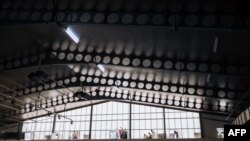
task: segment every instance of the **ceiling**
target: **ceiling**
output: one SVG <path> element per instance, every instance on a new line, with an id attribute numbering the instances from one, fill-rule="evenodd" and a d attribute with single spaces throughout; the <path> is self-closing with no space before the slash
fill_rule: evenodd
<path id="1" fill-rule="evenodd" d="M 233 117 L 249 105 L 250 55 L 249 41 L 250 13 L 249 3 L 243 0 L 235 2 L 210 0 L 212 1 L 184 0 L 161 0 L 157 1 L 149 0 L 68 0 L 29 0 L 25 1 L 11 0 L 4 0 L 0 13 L 0 50 L 0 108 L 2 121 L 8 123 L 8 119 L 14 118 L 19 120 L 23 120 L 46 114 L 48 111 L 57 112 L 64 110 L 64 105 L 71 105 L 66 108 L 71 109 L 107 100 L 115 100 L 194 111 Z M 49 81 L 44 83 L 36 83 L 29 79 L 27 75 L 40 69 L 49 75 Z M 79 91 L 87 92 L 92 97 L 87 101 L 74 98 L 73 94 Z M 66 27 L 70 27 L 80 39 L 77 45 L 64 31 Z M 106 68 L 104 73 L 96 65 L 101 64 Z M 30 105 L 41 106 L 43 110 L 37 109 Z M 14 105 L 12 99 L 17 99 Z M 39 110 L 39 115 L 35 114 Z"/>

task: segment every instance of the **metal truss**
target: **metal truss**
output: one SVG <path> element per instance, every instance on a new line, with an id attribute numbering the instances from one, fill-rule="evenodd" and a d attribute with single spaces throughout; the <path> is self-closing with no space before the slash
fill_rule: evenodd
<path id="1" fill-rule="evenodd" d="M 136 102 L 142 102 L 146 104 L 151 104 L 155 106 L 162 106 L 171 108 L 175 109 L 193 111 L 207 113 L 211 113 L 219 115 L 228 115 L 229 111 L 233 108 L 227 105 L 226 106 L 214 105 L 206 101 L 194 101 L 186 100 L 183 95 L 180 99 L 178 99 L 167 97 L 168 98 L 159 95 L 147 93 L 139 93 L 136 91 L 132 91 L 120 90 L 116 91 L 113 89 L 107 88 L 103 88 L 101 89 L 97 89 L 94 91 L 89 92 L 87 96 L 83 98 L 75 97 L 72 95 L 68 95 L 67 97 L 63 96 L 59 96 L 46 101 L 47 102 L 41 103 L 36 103 L 36 105 L 42 108 L 49 108 L 55 106 L 64 105 L 64 104 L 77 102 L 86 101 L 86 99 L 91 100 L 112 100 Z M 2 118 L 14 116 L 39 110 L 41 110 L 34 107 L 27 106 L 25 107 L 19 111 L 11 111 L 3 117 Z"/>
<path id="2" fill-rule="evenodd" d="M 18 97 L 23 96 L 42 91 L 63 88 L 62 85 L 65 87 L 88 86 L 112 87 L 112 86 L 132 89 L 152 91 L 156 93 L 170 93 L 182 96 L 204 99 L 210 99 L 219 105 L 220 101 L 224 101 L 231 105 L 240 99 L 239 95 L 245 91 L 243 90 L 239 90 L 224 88 L 201 86 L 194 86 L 186 84 L 165 82 L 162 76 L 158 76 L 155 74 L 141 73 L 134 77 L 132 72 L 117 71 L 107 70 L 107 72 L 102 74 L 100 71 L 95 68 L 80 68 L 80 70 L 73 76 L 63 78 L 59 78 L 44 85 L 38 85 L 30 86 L 29 89 L 18 89 L 19 93 L 15 96 Z M 76 50 L 72 51 L 69 50 L 65 51 L 61 51 L 52 47 L 52 50 L 49 48 L 43 52 L 38 53 L 30 56 L 2 64 L 4 70 L 16 69 L 35 66 L 40 62 L 44 65 L 61 64 L 102 64 L 114 66 L 120 66 L 142 68 L 164 71 L 176 71 L 180 73 L 186 72 L 191 73 L 196 73 L 220 75 L 229 75 L 241 77 L 247 77 L 249 74 L 240 74 L 228 73 L 231 71 L 217 71 L 215 72 L 212 66 L 216 65 L 217 70 L 225 70 L 225 65 L 212 64 L 201 62 L 203 63 L 184 63 L 184 61 L 175 61 L 164 58 L 149 57 L 151 58 L 136 57 L 132 55 L 125 55 L 119 56 L 114 53 L 109 54 L 93 52 L 91 53 L 87 51 L 87 49 L 81 52 Z M 249 103 L 246 98 L 242 103 Z M 150 80 L 146 79 L 150 74 L 151 76 Z M 238 69 L 234 65 L 233 70 Z M 141 74 L 144 79 L 139 78 Z M 161 60 L 167 60 L 165 62 Z M 227 105 L 226 103 L 221 105 Z"/>
<path id="3" fill-rule="evenodd" d="M 149 82 L 145 81 L 130 81 L 129 83 L 127 79 L 121 78 L 122 79 L 117 78 L 109 77 L 86 75 L 76 74 L 78 75 L 67 78 L 56 80 L 56 82 L 52 82 L 45 85 L 39 85 L 32 87 L 28 90 L 23 90 L 19 91 L 19 95 L 16 96 L 17 98 L 23 96 L 30 95 L 33 93 L 49 90 L 58 89 L 66 87 L 68 88 L 73 87 L 77 87 L 81 86 L 88 87 L 88 86 L 93 87 L 108 87 L 108 90 L 113 91 L 113 93 L 116 93 L 117 89 L 130 89 L 127 91 L 136 91 L 135 93 L 143 95 L 148 94 L 152 95 L 156 95 L 159 97 L 165 97 L 166 100 L 170 99 L 183 100 L 183 98 L 189 101 L 195 101 L 202 102 L 213 105 L 216 107 L 222 105 L 220 106 L 224 107 L 228 106 L 230 108 L 227 108 L 228 112 L 229 112 L 236 102 L 241 101 L 235 97 L 231 97 L 234 92 L 229 90 L 226 94 L 224 90 L 213 90 L 208 88 L 202 87 L 195 87 L 184 85 L 185 86 L 168 83 Z M 242 104 L 248 105 L 250 101 L 242 100 Z M 216 110 L 225 112 L 224 111 L 227 109 L 221 108 Z M 115 84 L 117 81 L 119 85 Z M 70 92 L 71 96 L 74 94 Z M 101 98 L 103 97 L 98 97 Z"/>
<path id="4" fill-rule="evenodd" d="M 28 67 L 36 66 L 40 63 L 43 65 L 66 64 L 87 64 L 91 63 L 96 64 L 114 65 L 118 66 L 133 67 L 153 69 L 165 70 L 185 72 L 198 73 L 212 75 L 223 75 L 239 77 L 250 77 L 250 65 L 221 64 L 217 63 L 202 61 L 193 61 L 167 58 L 165 57 L 158 57 L 154 55 L 150 56 L 141 55 L 139 56 L 132 54 L 126 55 L 126 49 L 122 50 L 118 53 L 113 52 L 109 53 L 102 51 L 98 51 L 98 49 L 91 46 L 92 50 L 90 51 L 77 45 L 74 45 L 74 43 L 69 43 L 72 45 L 66 50 L 62 50 L 61 47 L 55 48 L 51 47 L 44 51 L 33 54 L 29 56 L 22 57 L 18 59 L 4 62 L 0 66 L 0 71 L 3 71 Z M 59 45 L 62 46 L 62 43 Z"/>
<path id="5" fill-rule="evenodd" d="M 157 8 L 149 5 L 161 5 L 161 2 L 152 4 L 144 2 L 152 10 L 140 10 L 140 5 L 145 1 L 139 1 L 135 3 L 135 8 L 131 10 L 127 8 L 108 9 L 98 10 L 98 6 L 101 1 L 97 1 L 94 5 L 92 9 L 80 8 L 72 8 L 70 5 L 74 3 L 73 1 L 62 8 L 59 5 L 66 1 L 60 1 L 54 5 L 54 4 L 48 1 L 32 1 L 30 5 L 26 3 L 15 0 L 5 0 L 2 6 L 2 10 L 0 14 L 0 25 L 6 25 L 46 23 L 69 24 L 97 24 L 148 26 L 161 26 L 170 27 L 174 29 L 181 27 L 196 28 L 236 29 L 249 29 L 250 24 L 248 15 L 240 12 L 227 10 L 223 11 L 210 11 L 203 7 L 202 1 L 196 5 L 191 1 L 186 2 L 182 1 L 174 1 L 173 5 L 169 7 L 163 6 L 163 10 L 156 11 Z M 124 90 L 121 91 L 105 89 L 91 92 L 90 100 L 103 99 L 112 100 L 135 101 L 177 107 L 196 111 L 229 114 L 232 110 L 233 104 L 241 99 L 240 95 L 245 92 L 245 89 L 220 88 L 215 86 L 211 87 L 205 86 L 195 86 L 179 82 L 174 84 L 164 80 L 163 76 L 158 77 L 156 74 L 141 73 L 134 77 L 132 72 L 114 71 L 110 70 L 103 74 L 99 71 L 95 69 L 88 69 L 83 73 L 83 68 L 74 75 L 56 79 L 56 82 L 51 81 L 46 84 L 29 86 L 29 90 L 25 89 L 16 89 L 20 92 L 15 97 L 19 97 L 43 91 L 62 88 L 62 86 L 69 87 L 87 86 L 100 87 L 117 87 L 120 89 L 130 89 L 129 94 Z M 76 44 L 69 42 L 67 48 L 63 47 L 63 42 L 56 43 L 54 42 L 45 50 L 16 59 L 10 61 L 6 61 L 0 64 L 0 72 L 28 67 L 33 67 L 38 65 L 71 64 L 101 64 L 113 66 L 143 69 L 150 69 L 156 71 L 171 71 L 178 72 L 180 76 L 183 73 L 189 73 L 219 76 L 223 76 L 248 79 L 250 78 L 250 64 L 224 64 L 208 61 L 194 61 L 183 59 L 168 58 L 162 55 L 156 55 L 154 49 L 148 56 L 142 53 L 136 54 L 134 49 L 129 49 L 125 47 L 119 50 L 111 49 L 108 51 L 101 50 L 96 47 L 86 45 Z M 80 100 L 69 95 L 53 101 L 53 99 L 41 104 L 41 107 L 48 108 L 52 106 L 61 105 L 70 102 L 79 102 Z M 17 115 L 38 110 L 33 107 L 21 108 L 20 111 L 11 111 L 9 115 Z M 243 3 L 238 3 L 242 10 L 242 12 L 247 11 Z M 249 105 L 249 99 L 242 100 L 242 104 Z M 219 2 L 215 1 L 213 7 L 220 6 Z M 115 1 L 110 1 L 110 7 L 115 4 Z M 123 5 L 131 5 L 123 0 Z M 80 5 L 87 5 L 84 0 Z M 151 74 L 150 80 L 146 79 Z M 228 2 L 231 7 L 233 3 Z M 189 9 L 190 5 L 195 6 Z M 147 93 L 142 91 L 147 89 Z M 164 50 L 158 50 L 160 53 Z M 142 75 L 143 79 L 139 77 Z"/>
<path id="6" fill-rule="evenodd" d="M 66 87 L 68 88 L 73 87 L 85 86 L 104 87 L 118 87 L 142 90 L 152 91 L 158 93 L 170 93 L 180 95 L 184 95 L 192 97 L 203 98 L 222 100 L 231 101 L 236 101 L 240 100 L 240 97 L 237 97 L 238 91 L 216 88 L 211 88 L 204 86 L 193 86 L 185 84 L 185 85 L 169 83 L 160 82 L 143 80 L 138 79 L 134 80 L 124 78 L 120 78 L 109 76 L 103 76 L 95 75 L 83 74 L 77 73 L 75 76 L 67 77 L 62 79 L 58 79 L 54 82 L 52 81 L 44 85 L 42 84 L 35 85 L 26 89 L 19 89 L 19 95 L 16 95 L 16 97 L 19 97 L 27 95 L 31 95 L 31 94 L 48 90 L 58 89 Z M 97 72 L 100 70 L 94 70 L 90 69 L 92 71 Z M 243 102 L 248 103 L 248 100 L 243 100 Z"/>
<path id="7" fill-rule="evenodd" d="M 152 69 L 155 71 L 176 71 L 180 75 L 183 73 L 199 73 L 207 75 L 220 75 L 248 78 L 250 75 L 247 71 L 250 66 L 237 66 L 221 64 L 213 64 L 206 62 L 190 62 L 182 60 L 172 60 L 167 58 L 147 57 L 143 56 L 137 57 L 134 55 L 120 55 L 113 53 L 109 54 L 104 52 L 87 52 L 88 49 L 82 50 L 71 50 L 61 51 L 59 47 L 56 49 L 52 47 L 44 51 L 22 58 L 1 64 L 2 71 L 5 71 L 13 69 L 20 69 L 26 67 L 30 67 L 37 66 L 40 62 L 41 65 L 68 64 L 102 64 L 114 66 L 127 67 L 142 69 Z M 99 85 L 103 86 L 104 84 L 99 84 L 97 83 L 110 80 L 109 86 L 115 85 L 114 81 L 119 81 L 119 86 L 142 89 L 176 93 L 187 93 L 191 95 L 202 96 L 206 96 L 214 98 L 224 98 L 232 100 L 241 99 L 235 95 L 245 92 L 245 90 L 202 86 L 194 86 L 183 83 L 172 84 L 168 81 L 163 80 L 164 75 L 141 73 L 134 78 L 132 78 L 132 72 L 129 73 L 109 70 L 105 75 L 100 73 L 100 71 L 93 69 L 78 68 L 79 73 L 74 76 L 69 77 L 64 80 L 60 78 L 56 81 L 65 81 L 60 83 L 68 86 L 75 85 L 79 86 L 80 82 L 84 82 L 84 85 L 93 85 L 91 86 Z M 40 91 L 48 89 L 56 88 L 57 84 L 52 83 L 45 86 L 37 87 L 39 86 L 30 86 L 34 92 Z M 74 82 L 70 81 L 71 77 L 76 77 Z M 89 78 L 90 80 L 80 81 L 84 78 Z M 151 80 L 145 78 L 151 75 Z M 26 90 L 23 94 L 30 94 Z M 81 73 L 85 70 L 85 74 Z"/>

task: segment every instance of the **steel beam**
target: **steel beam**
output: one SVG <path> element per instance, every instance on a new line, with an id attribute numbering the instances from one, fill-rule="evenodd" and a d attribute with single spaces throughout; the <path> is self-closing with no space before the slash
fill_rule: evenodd
<path id="1" fill-rule="evenodd" d="M 56 81 L 57 83 L 53 82 L 46 84 L 50 87 L 45 88 L 45 85 L 35 85 L 29 88 L 31 90 L 26 92 L 25 90 L 21 89 L 17 90 L 22 93 L 24 94 L 16 96 L 19 97 L 30 95 L 34 93 L 41 92 L 47 90 L 51 90 L 58 89 L 66 87 L 70 88 L 71 87 L 77 87 L 82 85 L 84 86 L 111 87 L 115 87 L 128 88 L 142 90 L 153 91 L 159 93 L 170 93 L 189 96 L 192 97 L 207 98 L 211 99 L 224 100 L 237 101 L 242 99 L 236 95 L 246 92 L 244 91 L 239 91 L 231 90 L 220 88 L 211 88 L 204 86 L 193 86 L 186 84 L 175 84 L 171 83 L 157 82 L 154 80 L 151 82 L 144 80 L 143 81 L 138 79 L 137 80 L 133 80 L 121 78 L 117 78 L 108 76 L 105 77 L 103 76 L 87 75 L 89 74 L 82 75 L 78 73 L 74 76 L 68 77 L 61 79 L 57 79 Z M 57 82 L 63 83 L 63 81 L 68 79 L 70 82 L 68 84 L 64 84 L 64 87 L 60 86 L 62 85 Z M 115 81 L 119 81 L 121 84 L 118 86 L 116 86 Z M 250 101 L 246 99 L 242 102 L 247 103 Z M 94 78 L 98 79 L 98 83 L 94 82 Z M 101 80 L 105 80 L 105 83 L 100 83 Z M 128 82 L 128 85 L 123 85 L 124 82 Z M 72 78 L 75 78 L 74 82 L 70 81 Z M 232 93 L 236 94 L 232 97 L 231 98 L 231 93 Z M 39 91 L 38 87 L 43 86 Z M 87 78 L 91 78 L 91 81 L 87 80 Z M 84 77 L 84 80 L 81 80 L 81 77 Z M 108 81 L 112 81 L 112 83 L 107 83 Z M 155 88 L 154 86 L 159 86 L 159 88 Z M 199 93 L 198 91 L 202 91 L 204 93 Z M 139 86 L 139 84 L 143 85 L 143 87 Z M 173 88 L 175 89 L 173 92 Z M 192 93 L 190 93 L 191 91 L 192 89 Z M 151 87 L 146 87 L 149 86 Z"/>

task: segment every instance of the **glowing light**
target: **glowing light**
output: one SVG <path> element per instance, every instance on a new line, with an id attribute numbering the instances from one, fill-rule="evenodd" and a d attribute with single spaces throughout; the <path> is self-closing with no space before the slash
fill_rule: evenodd
<path id="1" fill-rule="evenodd" d="M 96 66 L 103 72 L 105 72 L 105 69 L 103 65 L 99 64 Z"/>
<path id="2" fill-rule="evenodd" d="M 71 38 L 75 43 L 78 43 L 79 41 L 79 37 L 74 33 L 70 27 L 67 27 L 67 29 L 65 31 Z"/>

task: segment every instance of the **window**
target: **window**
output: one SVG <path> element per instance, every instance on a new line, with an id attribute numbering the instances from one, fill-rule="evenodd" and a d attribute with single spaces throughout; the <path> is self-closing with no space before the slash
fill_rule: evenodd
<path id="1" fill-rule="evenodd" d="M 165 109 L 165 120 L 166 134 L 167 138 L 177 138 L 178 135 L 178 138 L 200 138 L 201 134 L 200 125 L 200 120 L 199 115 L 198 113 L 190 112 L 186 112 L 177 110 L 173 110 Z"/>
<path id="2" fill-rule="evenodd" d="M 126 103 L 116 102 L 108 102 L 99 104 L 93 106 L 92 124 L 91 137 L 93 139 L 115 139 L 119 138 L 117 134 L 119 128 L 127 129 L 128 135 L 128 139 L 130 134 L 129 131 L 131 131 L 131 139 L 142 139 L 152 131 L 153 131 L 155 136 L 158 136 L 158 138 L 163 138 L 165 132 L 167 138 L 200 138 L 201 134 L 200 125 L 200 118 L 198 113 L 175 110 L 164 108 L 160 108 L 156 107 L 133 104 L 131 104 L 132 111 L 130 112 L 130 104 Z M 46 135 L 51 135 L 53 139 L 72 139 L 73 134 L 76 133 L 79 139 L 89 139 L 90 122 L 91 106 L 73 110 L 60 113 L 60 114 L 69 118 L 73 120 L 73 125 L 69 120 L 62 117 L 56 117 L 55 129 L 56 134 L 52 135 L 52 131 L 54 116 L 46 116 L 37 118 L 32 120 L 28 120 L 23 123 L 23 127 L 22 131 L 25 132 L 25 140 L 33 140 L 46 139 Z M 131 113 L 131 123 L 130 122 L 130 115 Z M 131 129 L 129 129 L 130 125 L 131 124 Z M 164 117 L 164 112 L 165 114 L 165 120 Z"/>
<path id="3" fill-rule="evenodd" d="M 147 106 L 132 104 L 132 117 L 131 121 L 133 126 L 132 127 L 131 132 L 133 133 L 132 136 L 133 139 L 139 139 L 144 138 L 144 135 L 147 135 L 152 129 L 155 134 L 160 134 L 164 135 L 163 118 L 163 108 L 158 108 Z"/>
<path id="4" fill-rule="evenodd" d="M 60 113 L 60 115 L 66 116 L 67 117 L 73 120 L 73 123 L 71 124 L 70 120 L 66 119 L 62 117 L 60 119 L 58 118 L 56 119 L 55 130 L 55 131 L 58 135 L 59 136 L 53 138 L 60 139 L 70 139 L 74 138 L 72 137 L 75 131 L 76 132 L 78 139 L 87 139 L 85 138 L 89 136 L 89 130 L 90 112 L 90 108 L 92 107 L 83 107 L 85 108 L 81 108 L 73 110 Z"/>
<path id="5" fill-rule="evenodd" d="M 45 139 L 46 134 L 47 135 L 50 135 L 52 130 L 53 119 L 52 115 L 51 117 L 47 116 L 48 117 L 43 117 L 37 118 L 33 120 L 28 120 L 23 122 L 23 126 L 22 130 L 25 134 L 25 140 L 40 139 Z"/>
<path id="6" fill-rule="evenodd" d="M 105 139 L 116 138 L 113 136 L 115 131 L 116 133 L 119 128 L 121 128 L 126 129 L 128 132 L 129 128 L 129 104 L 125 103 L 113 102 L 108 102 L 106 103 L 101 104 L 97 105 L 94 105 L 93 109 L 95 109 L 93 112 L 92 131 L 92 139 Z"/>

